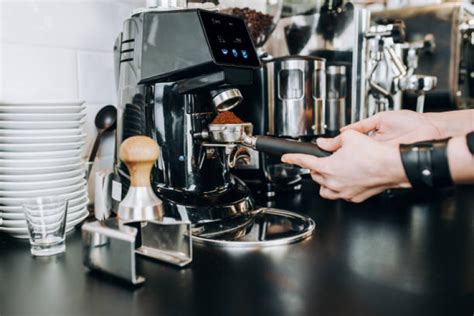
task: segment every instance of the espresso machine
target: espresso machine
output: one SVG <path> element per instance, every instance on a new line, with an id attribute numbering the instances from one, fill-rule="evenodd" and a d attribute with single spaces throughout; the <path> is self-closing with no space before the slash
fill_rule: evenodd
<path id="1" fill-rule="evenodd" d="M 245 24 L 240 18 L 199 9 L 167 10 L 150 9 L 137 12 L 125 21 L 123 31 L 118 38 L 115 45 L 118 85 L 118 109 L 117 140 L 120 145 L 128 136 L 145 135 L 151 138 L 158 144 L 161 154 L 152 171 L 152 188 L 163 203 L 164 216 L 192 222 L 193 241 L 217 245 L 261 246 L 267 244 L 289 243 L 308 237 L 314 229 L 314 223 L 310 218 L 286 211 L 257 207 L 248 186 L 230 171 L 240 161 L 251 161 L 251 149 L 280 155 L 287 152 L 298 152 L 324 156 L 330 155 L 314 145 L 262 136 L 253 136 L 253 125 L 247 122 L 222 124 L 214 122 L 220 113 L 227 112 L 242 103 L 239 107 L 245 107 L 242 90 L 254 84 L 254 72 L 262 68 Z M 127 170 L 117 159 L 113 198 L 118 201 L 128 192 L 129 176 Z M 276 224 L 279 228 L 269 229 Z"/>

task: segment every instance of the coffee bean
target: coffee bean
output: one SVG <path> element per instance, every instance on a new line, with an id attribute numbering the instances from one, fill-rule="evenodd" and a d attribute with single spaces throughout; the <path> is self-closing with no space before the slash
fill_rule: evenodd
<path id="1" fill-rule="evenodd" d="M 236 16 L 244 20 L 249 30 L 250 34 L 255 46 L 259 47 L 263 45 L 275 26 L 273 22 L 273 16 L 268 14 L 263 13 L 249 8 L 239 8 L 235 7 L 222 10 L 221 12 L 227 14 L 231 15 Z"/>

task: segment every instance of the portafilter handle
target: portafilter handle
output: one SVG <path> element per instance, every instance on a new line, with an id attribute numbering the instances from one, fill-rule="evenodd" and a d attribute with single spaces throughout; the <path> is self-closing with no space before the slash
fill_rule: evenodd
<path id="1" fill-rule="evenodd" d="M 289 153 L 295 153 L 312 155 L 318 157 L 326 157 L 331 155 L 332 153 L 324 150 L 315 144 L 309 143 L 305 143 L 296 141 L 292 141 L 274 137 L 266 136 L 245 136 L 243 140 L 243 145 L 247 146 L 259 151 L 275 155 L 281 155 Z"/>

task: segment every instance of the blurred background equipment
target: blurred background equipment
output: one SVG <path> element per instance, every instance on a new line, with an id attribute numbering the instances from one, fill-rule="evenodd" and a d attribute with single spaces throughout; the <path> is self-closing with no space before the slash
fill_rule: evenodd
<path id="1" fill-rule="evenodd" d="M 444 110 L 466 108 L 472 108 L 474 104 L 474 7 L 466 3 L 456 2 L 383 11 L 374 13 L 375 18 L 392 19 L 402 19 L 406 26 L 406 38 L 408 43 L 426 42 L 426 36 L 429 34 L 435 46 L 431 44 L 423 45 L 418 49 L 419 55 L 417 62 L 418 70 L 423 73 L 430 73 L 438 78 L 437 88 L 426 93 L 426 110 Z M 414 93 L 407 93 L 404 97 L 404 106 L 412 108 L 414 103 Z M 407 60 L 411 57 L 409 51 L 406 57 Z"/>

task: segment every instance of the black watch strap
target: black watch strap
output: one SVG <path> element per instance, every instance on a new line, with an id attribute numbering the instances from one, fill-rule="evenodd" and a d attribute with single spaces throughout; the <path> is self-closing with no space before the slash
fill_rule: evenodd
<path id="1" fill-rule="evenodd" d="M 468 148 L 472 155 L 474 155 L 474 131 L 471 132 L 466 135 L 466 140 Z"/>
<path id="2" fill-rule="evenodd" d="M 428 141 L 411 144 L 401 144 L 400 147 L 401 158 L 408 179 L 414 188 L 428 188 L 448 186 L 453 184 L 449 168 L 447 152 L 447 145 L 449 138 L 447 139 Z"/>

